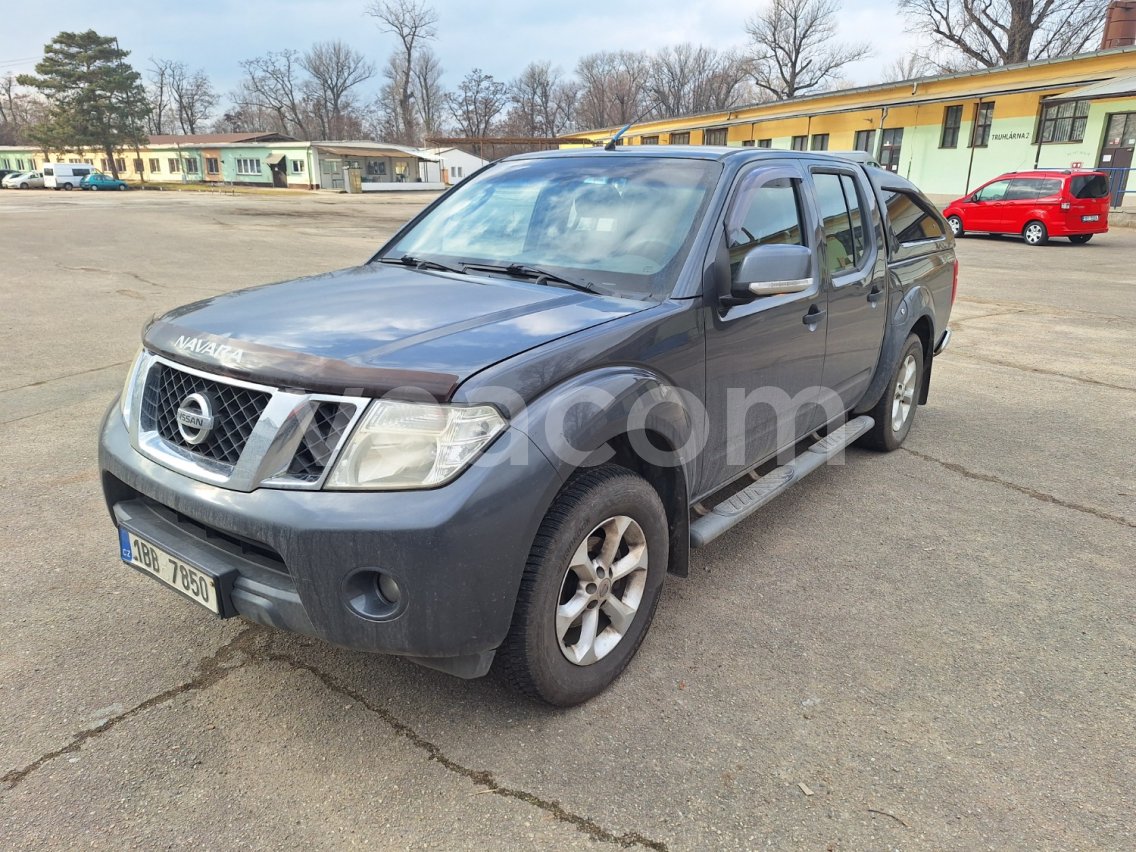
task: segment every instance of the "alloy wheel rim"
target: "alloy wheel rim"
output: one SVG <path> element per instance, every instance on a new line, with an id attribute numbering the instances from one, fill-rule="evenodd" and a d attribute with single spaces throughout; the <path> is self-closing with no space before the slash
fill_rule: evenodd
<path id="1" fill-rule="evenodd" d="M 568 661 L 579 666 L 591 665 L 607 656 L 628 634 L 643 600 L 648 570 L 648 550 L 642 526 L 624 514 L 607 519 L 593 528 L 573 553 L 563 579 L 555 613 L 555 630 L 561 652 Z"/>
<path id="2" fill-rule="evenodd" d="M 901 365 L 894 391 L 892 409 L 892 426 L 893 432 L 899 433 L 907 421 L 913 406 L 916 381 L 918 369 L 915 356 L 909 353 Z"/>

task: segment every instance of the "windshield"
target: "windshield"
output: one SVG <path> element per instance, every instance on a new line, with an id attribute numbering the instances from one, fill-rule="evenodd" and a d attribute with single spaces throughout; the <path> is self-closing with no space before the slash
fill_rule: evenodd
<path id="1" fill-rule="evenodd" d="M 642 299 L 668 298 L 720 169 L 718 162 L 650 157 L 634 158 L 615 153 L 610 157 L 551 158 L 504 162 L 465 182 L 383 254 L 384 258 L 414 257 L 456 266 L 481 264 L 504 267 L 516 264 L 547 271 L 577 281 L 603 294 Z"/>

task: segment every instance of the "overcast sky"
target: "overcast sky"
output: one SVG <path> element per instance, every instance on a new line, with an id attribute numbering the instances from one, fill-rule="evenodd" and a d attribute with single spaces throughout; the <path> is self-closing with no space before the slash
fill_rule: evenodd
<path id="1" fill-rule="evenodd" d="M 183 61 L 192 68 L 204 68 L 220 92 L 227 93 L 242 76 L 238 61 L 288 47 L 302 50 L 315 41 L 340 37 L 381 64 L 395 47 L 394 37 L 380 32 L 376 20 L 363 14 L 368 0 L 199 0 L 175 5 L 159 2 L 141 5 L 134 0 L 56 0 L 50 4 L 50 14 L 27 14 L 0 27 L 0 73 L 31 71 L 46 44 L 60 30 L 80 31 L 92 28 L 104 35 L 116 35 L 137 70 L 143 70 L 152 56 Z M 581 55 L 604 49 L 651 49 L 687 41 L 724 47 L 745 45 L 745 19 L 763 6 L 727 0 L 573 0 L 561 3 L 537 3 L 530 0 L 491 0 L 480 4 L 451 0 L 433 0 L 439 16 L 438 36 L 433 46 L 442 59 L 447 87 L 453 87 L 471 68 L 480 67 L 500 80 L 509 80 L 531 61 L 548 59 L 570 72 Z M 892 0 L 845 0 L 841 23 L 843 38 L 868 41 L 875 46 L 875 57 L 848 67 L 846 76 L 852 83 L 865 85 L 881 81 L 881 68 L 919 44 L 917 37 L 906 34 Z M 379 81 L 368 81 L 367 100 L 379 87 Z"/>

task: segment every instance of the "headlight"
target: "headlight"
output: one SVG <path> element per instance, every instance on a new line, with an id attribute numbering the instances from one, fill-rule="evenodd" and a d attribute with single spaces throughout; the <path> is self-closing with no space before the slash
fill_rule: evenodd
<path id="1" fill-rule="evenodd" d="M 350 437 L 327 482 L 329 488 L 382 490 L 433 487 L 454 479 L 506 427 L 506 421 L 496 409 L 490 406 L 464 407 L 377 400 L 370 407 Z"/>
<path id="2" fill-rule="evenodd" d="M 120 397 L 120 412 L 125 422 L 129 425 L 134 396 L 134 390 L 139 371 L 145 357 L 145 349 L 140 349 L 136 355 L 127 374 Z"/>

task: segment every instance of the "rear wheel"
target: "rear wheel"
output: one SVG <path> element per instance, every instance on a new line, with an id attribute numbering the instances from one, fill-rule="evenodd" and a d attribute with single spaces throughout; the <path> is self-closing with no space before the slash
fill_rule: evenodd
<path id="1" fill-rule="evenodd" d="M 923 347 L 920 338 L 912 333 L 907 339 L 899 357 L 896 369 L 882 397 L 869 413 L 874 421 L 873 427 L 859 440 L 862 445 L 881 451 L 893 451 L 901 446 L 909 433 L 916 414 L 923 377 Z"/>
<path id="2" fill-rule="evenodd" d="M 1074 235 L 1069 237 L 1070 242 L 1077 244 L 1087 244 L 1092 238 L 1093 234 L 1082 234 L 1078 235 Z"/>
<path id="3" fill-rule="evenodd" d="M 91 184 L 86 188 L 92 191 L 97 191 L 99 187 L 95 185 Z"/>
<path id="4" fill-rule="evenodd" d="M 70 191 L 73 187 L 71 183 L 64 183 L 62 188 L 66 191 Z"/>
<path id="5" fill-rule="evenodd" d="M 642 477 L 615 464 L 577 472 L 557 497 L 537 532 L 523 575 L 509 635 L 498 652 L 498 663 L 513 687 L 557 706 L 571 706 L 592 698 L 617 678 L 634 656 L 651 623 L 667 568 L 669 541 L 666 513 L 656 491 Z"/>
<path id="6" fill-rule="evenodd" d="M 1023 237 L 1026 244 L 1033 246 L 1040 246 L 1047 243 L 1049 238 L 1046 226 L 1040 221 L 1035 220 L 1028 223 L 1023 230 Z"/>
<path id="7" fill-rule="evenodd" d="M 963 236 L 965 232 L 963 228 L 962 222 L 960 217 L 956 215 L 947 216 L 947 222 L 953 235 L 957 238 Z"/>
<path id="8" fill-rule="evenodd" d="M 118 191 L 123 191 L 127 189 L 127 185 L 123 183 L 118 186 Z"/>

